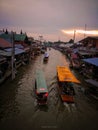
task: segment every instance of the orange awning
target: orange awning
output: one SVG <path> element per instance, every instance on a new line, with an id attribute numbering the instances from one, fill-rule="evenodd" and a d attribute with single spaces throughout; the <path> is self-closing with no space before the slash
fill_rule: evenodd
<path id="1" fill-rule="evenodd" d="M 62 82 L 64 81 L 69 82 L 80 83 L 80 82 L 73 74 L 68 67 L 62 66 L 58 66 L 57 69 L 58 77 L 59 81 L 63 81 Z"/>

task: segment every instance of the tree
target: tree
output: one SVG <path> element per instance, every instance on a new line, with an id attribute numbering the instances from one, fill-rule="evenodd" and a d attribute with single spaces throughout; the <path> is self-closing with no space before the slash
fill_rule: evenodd
<path id="1" fill-rule="evenodd" d="M 8 34 L 8 30 L 6 28 L 5 34 Z"/>
<path id="2" fill-rule="evenodd" d="M 74 41 L 75 40 L 71 39 L 70 38 L 69 43 L 74 43 Z"/>
<path id="3" fill-rule="evenodd" d="M 22 29 L 20 33 L 21 34 L 23 34 Z"/>

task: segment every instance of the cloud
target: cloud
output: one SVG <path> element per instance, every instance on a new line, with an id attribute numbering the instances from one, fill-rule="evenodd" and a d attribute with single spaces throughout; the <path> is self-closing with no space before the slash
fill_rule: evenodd
<path id="1" fill-rule="evenodd" d="M 47 35 L 51 36 L 51 34 L 57 34 L 59 35 L 61 29 L 65 29 L 80 28 L 84 29 L 85 24 L 87 24 L 87 27 L 91 29 L 96 29 L 98 26 L 98 21 L 97 23 L 98 15 L 98 9 L 97 4 L 98 6 L 98 1 L 96 0 L 24 0 L 20 1 L 20 0 L 15 1 L 11 0 L 1 0 L 0 3 L 0 17 L 1 15 L 0 22 L 0 26 L 3 27 L 7 26 L 7 27 L 11 28 L 24 29 L 26 32 L 26 30 L 36 34 L 37 33 L 47 34 Z M 49 37 L 50 39 L 52 38 L 50 37 Z"/>

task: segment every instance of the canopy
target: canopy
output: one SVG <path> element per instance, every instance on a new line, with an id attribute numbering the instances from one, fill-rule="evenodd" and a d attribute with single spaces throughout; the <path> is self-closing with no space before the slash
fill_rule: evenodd
<path id="1" fill-rule="evenodd" d="M 63 82 L 61 81 L 69 82 L 80 83 L 80 82 L 72 73 L 68 67 L 60 66 L 59 67 L 58 65 L 57 70 L 59 81 Z"/>
<path id="2" fill-rule="evenodd" d="M 15 55 L 21 54 L 25 52 L 23 49 L 18 49 L 20 48 L 15 47 Z M 8 49 L 4 49 L 5 51 L 9 53 L 9 55 L 12 55 L 12 48 L 6 48 Z"/>
<path id="3" fill-rule="evenodd" d="M 49 53 L 45 52 L 44 57 L 49 57 Z"/>
<path id="4" fill-rule="evenodd" d="M 48 91 L 45 79 L 43 71 L 38 69 L 37 71 L 36 69 L 36 80 L 37 88 L 37 92 L 41 93 L 44 92 L 48 92 Z"/>
<path id="5" fill-rule="evenodd" d="M 84 59 L 82 60 L 90 64 L 94 65 L 98 67 L 98 58 L 86 58 L 88 59 Z"/>
<path id="6" fill-rule="evenodd" d="M 89 79 L 85 80 L 86 82 L 91 84 L 95 86 L 96 87 L 98 87 L 98 81 L 96 81 L 92 79 Z"/>

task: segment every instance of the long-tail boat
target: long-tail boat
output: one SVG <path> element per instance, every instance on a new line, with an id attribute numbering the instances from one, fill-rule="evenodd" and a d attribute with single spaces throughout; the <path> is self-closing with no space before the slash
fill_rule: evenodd
<path id="1" fill-rule="evenodd" d="M 36 74 L 35 83 L 35 91 L 38 104 L 41 105 L 47 104 L 48 92 L 47 84 L 46 83 L 44 75 L 42 70 L 36 70 Z"/>
<path id="2" fill-rule="evenodd" d="M 73 83 L 80 83 L 80 82 L 74 75 L 70 70 L 68 67 L 62 66 L 57 66 L 57 72 L 58 84 L 59 88 L 58 86 L 59 90 L 59 93 L 61 97 L 61 100 L 64 102 L 70 103 L 74 103 L 74 98 L 75 92 L 73 87 Z"/>

